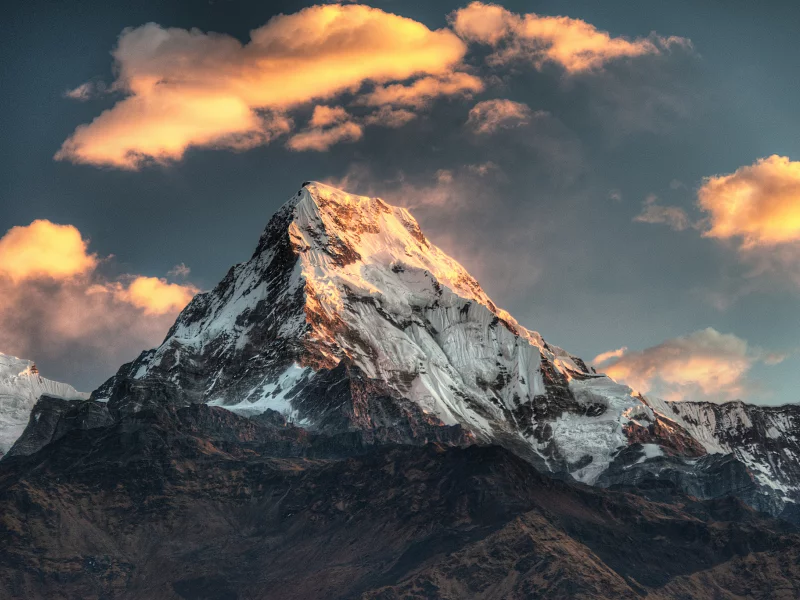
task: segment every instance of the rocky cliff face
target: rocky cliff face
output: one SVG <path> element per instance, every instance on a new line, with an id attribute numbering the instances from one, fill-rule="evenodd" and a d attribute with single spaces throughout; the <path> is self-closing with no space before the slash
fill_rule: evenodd
<path id="1" fill-rule="evenodd" d="M 796 453 L 797 425 L 791 408 L 782 412 L 747 406 L 745 419 L 756 426 L 727 427 L 729 408 L 674 405 L 633 394 L 629 388 L 587 368 L 583 361 L 518 324 L 511 315 L 496 306 L 464 268 L 427 240 L 407 210 L 312 182 L 306 184 L 270 220 L 250 260 L 234 267 L 213 291 L 198 295 L 180 316 L 162 344 L 124 367 L 92 396 L 107 402 L 112 415 L 128 414 L 149 406 L 205 403 L 248 416 L 272 409 L 301 427 L 320 432 L 371 431 L 378 440 L 411 443 L 450 439 L 448 428 L 459 427 L 458 442 L 501 443 L 545 472 L 563 473 L 588 484 L 617 485 L 636 478 L 633 473 L 668 462 L 675 472 L 704 473 L 705 454 L 733 454 L 758 492 L 746 496 L 753 505 L 777 515 L 796 500 L 800 454 Z M 713 496 L 743 489 L 737 479 L 697 485 L 675 476 L 676 485 Z"/>

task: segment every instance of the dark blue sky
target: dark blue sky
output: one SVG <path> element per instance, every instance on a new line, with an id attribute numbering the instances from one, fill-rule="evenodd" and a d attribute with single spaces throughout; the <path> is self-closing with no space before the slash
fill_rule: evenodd
<path id="1" fill-rule="evenodd" d="M 368 127 L 357 142 L 336 144 L 324 152 L 288 150 L 283 140 L 242 151 L 190 149 L 180 161 L 133 171 L 53 160 L 53 156 L 73 131 L 119 101 L 121 94 L 103 94 L 84 103 L 65 98 L 63 93 L 87 81 L 111 83 L 116 79 L 111 54 L 123 29 L 153 22 L 163 26 L 226 33 L 246 44 L 250 32 L 278 13 L 296 13 L 308 3 L 223 1 L 205 2 L 15 2 L 0 24 L 2 50 L 0 110 L 0 232 L 41 219 L 75 226 L 90 242 L 90 250 L 108 259 L 98 268 L 107 279 L 129 274 L 164 277 L 176 263 L 191 266 L 190 282 L 203 290 L 212 287 L 232 264 L 248 258 L 266 221 L 305 179 L 344 181 L 352 192 L 374 193 L 411 208 L 428 237 L 466 265 L 496 302 L 551 341 L 587 358 L 624 346 L 635 352 L 709 327 L 747 341 L 748 371 L 742 374 L 742 396 L 757 403 L 795 402 L 800 381 L 798 291 L 792 263 L 771 264 L 757 274 L 733 241 L 702 237 L 703 224 L 678 231 L 664 224 L 634 221 L 649 194 L 658 196 L 657 205 L 682 209 L 693 224 L 706 216 L 697 207 L 697 191 L 705 177 L 732 172 L 771 154 L 800 159 L 797 108 L 800 97 L 799 4 L 790 2 L 703 1 L 643 2 L 503 2 L 509 12 L 563 15 L 582 20 L 614 37 L 681 36 L 693 44 L 654 56 L 607 62 L 599 72 L 570 76 L 556 65 L 489 65 L 487 48 L 471 48 L 464 61 L 487 85 L 479 94 L 437 98 L 412 121 L 399 129 Z M 110 353 L 51 348 L 45 331 L 24 347 L 45 374 L 90 389 L 107 376 L 120 359 L 132 359 L 139 348 L 124 345 Z M 465 125 L 476 102 L 504 98 L 544 112 L 526 125 L 479 137 Z M 376 1 L 366 4 L 419 21 L 432 30 L 448 26 L 447 15 L 465 3 Z M 298 130 L 319 101 L 292 109 Z M 0 352 L 21 353 L 7 334 Z M 788 355 L 780 364 L 764 364 L 768 353 Z M 348 105 L 346 94 L 324 103 Z M 477 166 L 489 164 L 487 173 L 477 175 Z"/>

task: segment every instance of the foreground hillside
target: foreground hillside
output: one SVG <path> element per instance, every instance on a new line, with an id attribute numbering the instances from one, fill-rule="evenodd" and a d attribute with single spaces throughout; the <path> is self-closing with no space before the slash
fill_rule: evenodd
<path id="1" fill-rule="evenodd" d="M 551 479 L 508 451 L 495 446 L 371 446 L 361 433 L 323 437 L 286 424 L 273 412 L 253 421 L 217 407 L 198 406 L 145 411 L 95 429 L 73 429 L 32 456 L 7 457 L 0 468 L 0 597 L 37 599 L 70 598 L 226 599 L 381 598 L 795 598 L 800 594 L 800 539 L 787 525 L 764 518 L 733 498 L 703 502 L 683 496 L 671 488 L 652 491 L 666 502 L 647 500 L 643 495 L 606 491 Z M 60 403 L 44 400 L 37 410 L 58 412 Z"/>

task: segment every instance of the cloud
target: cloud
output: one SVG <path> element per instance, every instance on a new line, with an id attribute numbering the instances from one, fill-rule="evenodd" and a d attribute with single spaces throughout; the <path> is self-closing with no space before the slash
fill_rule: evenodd
<path id="1" fill-rule="evenodd" d="M 191 272 L 191 270 L 188 266 L 183 263 L 179 263 L 167 272 L 167 275 L 179 277 L 184 278 L 188 276 Z"/>
<path id="2" fill-rule="evenodd" d="M 132 359 L 143 349 L 151 347 L 161 340 L 179 312 L 198 290 L 190 284 L 175 284 L 159 278 L 131 275 L 115 278 L 106 277 L 100 270 L 107 263 L 88 251 L 88 243 L 73 225 L 56 225 L 47 221 L 35 221 L 28 226 L 12 228 L 0 241 L 0 334 L 0 351 L 34 359 L 43 364 L 50 364 L 48 374 L 83 387 L 95 385 L 122 363 Z"/>
<path id="3" fill-rule="evenodd" d="M 119 301 L 126 302 L 135 307 L 143 310 L 145 315 L 156 315 L 177 314 L 200 290 L 189 284 L 185 285 L 169 283 L 163 278 L 136 276 L 126 283 L 118 282 L 91 285 L 87 290 L 87 294 L 111 294 Z"/>
<path id="4" fill-rule="evenodd" d="M 483 163 L 466 165 L 467 170 L 472 173 L 482 177 L 492 174 L 499 176 L 503 176 L 502 169 L 497 164 L 490 160 Z"/>
<path id="5" fill-rule="evenodd" d="M 490 64 L 498 65 L 517 60 L 530 61 L 538 70 L 548 63 L 558 64 L 568 74 L 600 70 L 608 63 L 619 59 L 658 54 L 675 45 L 685 46 L 690 43 L 684 38 L 652 36 L 648 38 L 638 38 L 631 41 L 622 37 L 614 37 L 584 21 L 563 16 L 543 16 L 532 13 L 522 15 L 513 13 L 499 5 L 474 2 L 466 7 L 455 11 L 450 18 L 453 29 L 466 41 L 488 45 L 496 49 L 489 59 Z"/>
<path id="6" fill-rule="evenodd" d="M 290 131 L 291 122 L 286 116 L 286 111 L 315 99 L 324 100 L 346 92 L 357 92 L 364 82 L 379 84 L 404 81 L 414 77 L 447 78 L 466 53 L 466 45 L 448 28 L 432 31 L 419 22 L 362 5 L 327 5 L 310 7 L 289 15 L 278 15 L 250 33 L 250 41 L 244 45 L 232 36 L 177 28 L 165 28 L 153 23 L 123 31 L 113 54 L 118 77 L 111 87 L 126 96 L 89 123 L 78 127 L 57 152 L 56 159 L 133 170 L 149 162 L 167 162 L 181 159 L 189 147 L 244 149 L 263 144 Z"/>
<path id="7" fill-rule="evenodd" d="M 76 87 L 64 92 L 64 97 L 82 102 L 88 101 L 98 94 L 101 93 L 105 90 L 105 86 L 99 82 L 86 82 Z"/>
<path id="8" fill-rule="evenodd" d="M 491 134 L 500 129 L 509 129 L 529 124 L 532 118 L 547 114 L 541 111 L 534 113 L 528 105 L 506 99 L 495 99 L 479 102 L 470 110 L 467 123 L 477 134 Z"/>
<path id="9" fill-rule="evenodd" d="M 762 361 L 768 364 L 775 364 L 778 356 L 765 353 L 757 349 L 749 349 L 746 341 L 732 334 L 722 334 L 711 327 L 668 340 L 656 346 L 635 352 L 626 352 L 622 349 L 601 354 L 594 360 L 598 364 L 617 358 L 610 365 L 604 368 L 605 372 L 614 379 L 625 383 L 638 392 L 647 393 L 670 400 L 699 400 L 722 401 L 739 399 L 748 392 L 747 373 L 756 362 Z"/>
<path id="10" fill-rule="evenodd" d="M 757 160 L 754 164 L 741 167 L 731 174 L 706 177 L 698 192 L 698 204 L 709 216 L 709 229 L 702 234 L 707 237 L 738 240 L 743 249 L 770 248 L 783 244 L 800 242 L 800 163 L 783 156 L 774 155 Z"/>
<path id="11" fill-rule="evenodd" d="M 628 351 L 627 347 L 621 347 L 621 348 L 604 352 L 596 356 L 590 363 L 595 366 L 599 366 L 605 363 L 614 358 L 620 358 Z"/>
<path id="12" fill-rule="evenodd" d="M 377 125 L 392 128 L 399 128 L 416 118 L 416 114 L 404 109 L 394 109 L 389 106 L 385 106 L 368 115 L 364 119 L 364 123 L 368 125 Z"/>
<path id="13" fill-rule="evenodd" d="M 427 105 L 435 98 L 442 96 L 465 96 L 482 91 L 484 87 L 482 80 L 475 76 L 461 72 L 456 72 L 440 77 L 425 77 L 418 79 L 409 85 L 397 84 L 386 86 L 378 86 L 360 101 L 369 106 L 378 106 L 389 105 L 421 108 Z"/>
<path id="14" fill-rule="evenodd" d="M 64 279 L 87 273 L 95 269 L 98 263 L 97 255 L 88 253 L 88 241 L 83 239 L 78 229 L 71 225 L 59 225 L 46 220 L 36 220 L 29 225 L 12 227 L 0 240 L 0 277 L 6 277 L 17 283 L 24 280 L 46 277 L 56 279 Z"/>
<path id="15" fill-rule="evenodd" d="M 659 205 L 657 196 L 650 194 L 643 203 L 643 208 L 641 213 L 634 217 L 633 221 L 652 224 L 665 224 L 675 231 L 683 231 L 694 226 L 685 210 L 676 206 L 667 206 Z"/>
<path id="16" fill-rule="evenodd" d="M 309 125 L 313 127 L 323 127 L 335 124 L 344 121 L 349 120 L 349 115 L 343 107 L 339 106 L 331 107 L 322 105 L 318 105 L 314 109 Z"/>
<path id="17" fill-rule="evenodd" d="M 316 106 L 309 123 L 310 127 L 303 131 L 292 136 L 287 143 L 287 147 L 295 151 L 305 151 L 309 150 L 324 151 L 334 144 L 345 141 L 353 142 L 363 137 L 363 128 L 351 118 L 347 112 L 340 107 L 331 108 L 323 106 Z"/>

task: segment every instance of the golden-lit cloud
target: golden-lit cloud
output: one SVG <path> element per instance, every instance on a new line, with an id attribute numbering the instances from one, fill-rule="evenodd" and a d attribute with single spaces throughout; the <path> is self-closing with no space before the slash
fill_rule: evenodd
<path id="1" fill-rule="evenodd" d="M 543 116 L 547 113 L 539 111 L 535 113 L 526 104 L 506 99 L 495 99 L 479 102 L 470 110 L 467 123 L 476 133 L 483 134 L 493 133 L 500 129 L 508 129 L 525 125 L 530 123 L 532 119 L 538 116 Z"/>
<path id="2" fill-rule="evenodd" d="M 349 119 L 349 115 L 343 107 L 339 106 L 332 107 L 323 105 L 317 105 L 308 124 L 313 127 L 325 127 Z"/>
<path id="3" fill-rule="evenodd" d="M 111 294 L 119 301 L 126 302 L 135 307 L 143 310 L 145 315 L 155 315 L 176 314 L 200 291 L 192 285 L 188 284 L 183 285 L 168 282 L 163 278 L 140 276 L 136 276 L 126 283 L 117 281 L 103 284 L 95 284 L 87 289 L 87 294 L 97 294 L 106 293 Z"/>
<path id="4" fill-rule="evenodd" d="M 654 194 L 650 194 L 644 201 L 641 213 L 634 217 L 633 221 L 651 224 L 665 224 L 675 231 L 683 231 L 694 226 L 687 213 L 683 208 L 676 206 L 666 206 L 658 204 L 658 199 Z"/>
<path id="5" fill-rule="evenodd" d="M 489 59 L 491 64 L 500 64 L 519 59 L 530 61 L 537 68 L 541 68 L 547 63 L 558 64 L 569 74 L 598 70 L 612 60 L 660 53 L 674 45 L 686 46 L 690 43 L 682 38 L 652 36 L 631 40 L 621 37 L 614 37 L 584 21 L 563 16 L 544 16 L 531 13 L 522 15 L 511 12 L 499 5 L 474 2 L 466 7 L 455 11 L 450 18 L 453 29 L 466 41 L 489 45 L 496 49 Z"/>
<path id="6" fill-rule="evenodd" d="M 345 92 L 357 92 L 364 82 L 382 84 L 429 76 L 446 79 L 466 53 L 466 44 L 447 28 L 433 31 L 419 22 L 366 6 L 333 4 L 306 8 L 294 14 L 275 16 L 261 27 L 252 31 L 246 45 L 229 35 L 162 27 L 153 23 L 123 31 L 113 52 L 118 77 L 111 89 L 126 96 L 88 124 L 82 125 L 65 141 L 55 158 L 74 162 L 134 169 L 149 161 L 163 162 L 180 159 L 189 147 L 244 149 L 265 143 L 290 131 L 292 124 L 285 112 L 310 101 L 328 99 Z M 339 139 L 352 139 L 356 127 L 350 126 L 338 131 Z"/>
<path id="7" fill-rule="evenodd" d="M 768 364 L 776 364 L 777 355 L 766 354 L 762 351 L 749 349 L 746 341 L 732 334 L 722 334 L 711 327 L 669 340 L 658 345 L 641 351 L 629 352 L 624 348 L 599 355 L 594 362 L 599 365 L 611 362 L 602 369 L 611 377 L 630 386 L 637 391 L 675 401 L 682 400 L 701 400 L 722 401 L 742 398 L 748 391 L 746 376 L 753 365 L 760 360 Z"/>
<path id="8" fill-rule="evenodd" d="M 456 72 L 440 77 L 421 77 L 409 85 L 397 84 L 386 86 L 378 86 L 369 94 L 363 98 L 363 103 L 372 106 L 381 106 L 386 105 L 412 107 L 422 107 L 428 104 L 435 98 L 442 96 L 465 96 L 482 91 L 484 87 L 482 80 L 475 76 L 462 72 Z"/>
<path id="9" fill-rule="evenodd" d="M 123 362 L 129 361 L 144 348 L 152 347 L 161 340 L 179 312 L 199 290 L 190 284 L 175 284 L 159 278 L 133 275 L 110 279 L 101 272 L 102 261 L 87 249 L 88 243 L 73 225 L 58 225 L 40 220 L 23 227 L 12 228 L 0 241 L 0 351 L 43 361 L 49 359 L 80 372 L 86 372 L 86 364 L 107 368 L 110 372 Z M 188 267 L 181 265 L 180 273 L 188 273 Z"/>
<path id="10" fill-rule="evenodd" d="M 71 225 L 59 225 L 46 220 L 37 220 L 26 226 L 17 226 L 10 229 L 0 240 L 0 277 L 6 276 L 15 282 L 44 277 L 56 279 L 63 279 L 81 275 L 94 270 L 99 262 L 97 256 L 88 252 L 88 241 L 83 239 L 78 229 Z"/>
<path id="11" fill-rule="evenodd" d="M 698 206 L 708 214 L 709 228 L 703 234 L 708 237 L 739 240 L 743 249 L 770 248 L 783 244 L 800 242 L 800 161 L 793 161 L 786 157 L 775 155 L 757 160 L 754 164 L 741 167 L 731 174 L 713 176 L 706 178 L 698 192 Z"/>

